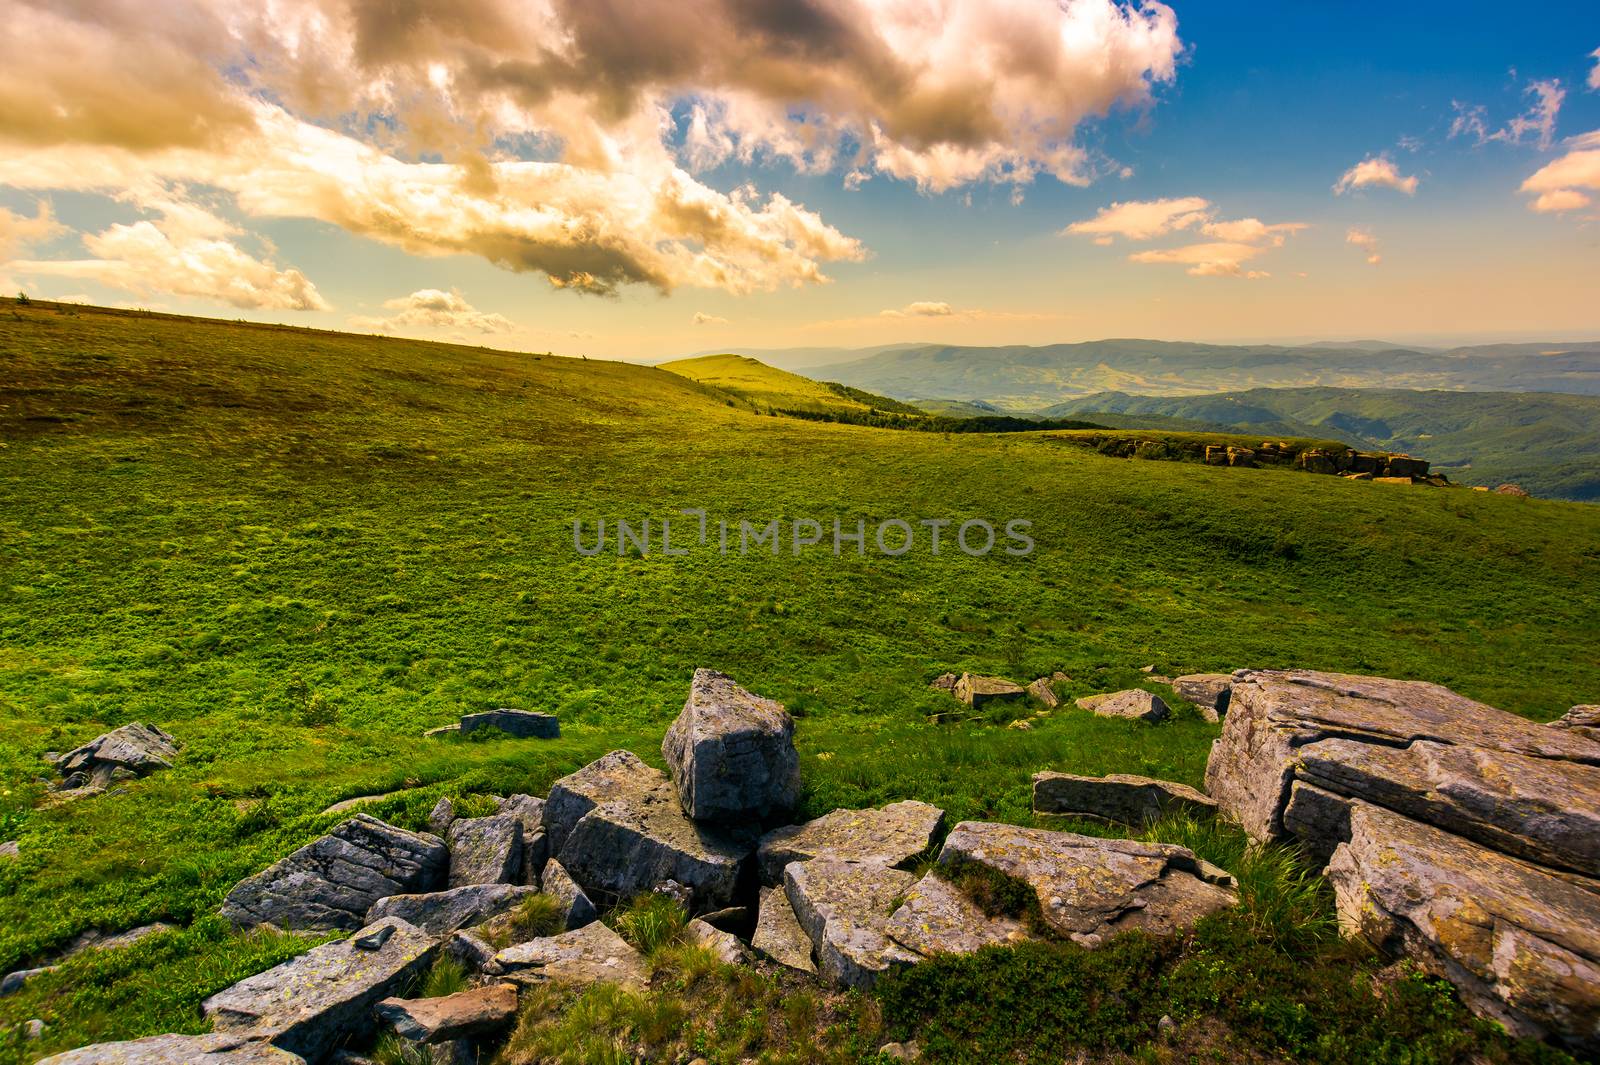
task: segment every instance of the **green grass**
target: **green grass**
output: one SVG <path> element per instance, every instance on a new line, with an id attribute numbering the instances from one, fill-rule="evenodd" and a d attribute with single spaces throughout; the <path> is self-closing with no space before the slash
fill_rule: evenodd
<path id="1" fill-rule="evenodd" d="M 0 972 L 45 960 L 83 930 L 206 919 L 232 885 L 337 823 L 323 808 L 352 795 L 387 795 L 365 811 L 415 829 L 438 798 L 533 792 L 608 750 L 625 746 L 659 766 L 659 744 L 697 666 L 720 668 L 796 713 L 807 813 L 917 797 L 966 816 L 1029 823 L 1028 776 L 1038 769 L 1140 773 L 1199 784 L 1215 729 L 1186 711 L 1155 729 L 1066 709 L 1014 731 L 1003 714 L 931 726 L 928 716 L 954 707 L 926 683 L 947 670 L 1001 673 L 1021 680 L 1063 669 L 1069 696 L 1145 683 L 1142 664 L 1167 672 L 1290 665 L 1428 679 L 1541 721 L 1600 694 L 1600 581 L 1600 509 L 1455 491 L 1390 491 L 1294 472 L 1117 460 L 1035 435 L 909 433 L 760 416 L 726 393 L 655 368 L 273 327 L 49 306 L 0 308 L 0 835 L 21 841 L 22 858 L 0 865 Z M 1031 556 L 762 554 L 576 555 L 571 520 L 674 518 L 673 542 L 693 527 L 678 509 L 704 506 L 713 519 L 1028 518 L 1038 547 Z M 134 718 L 162 725 L 185 745 L 176 767 L 112 795 L 36 809 L 41 758 Z M 199 1023 L 199 986 L 171 980 L 155 1013 L 107 1012 L 58 996 L 42 1051 Z M 497 705 L 551 711 L 564 721 L 560 741 L 425 741 L 422 730 Z M 230 974 L 271 964 L 254 942 L 222 935 L 172 946 Z M 32 993 L 0 1001 L 0 1030 L 39 1014 Z M 132 973 L 106 976 L 104 994 L 132 996 L 143 985 Z"/>
<path id="2" fill-rule="evenodd" d="M 857 412 L 881 411 L 913 415 L 921 414 L 918 408 L 871 393 L 818 381 L 767 365 L 753 358 L 734 354 L 719 354 L 679 360 L 660 364 L 661 369 L 719 389 L 748 403 L 752 409 L 764 411 Z"/>

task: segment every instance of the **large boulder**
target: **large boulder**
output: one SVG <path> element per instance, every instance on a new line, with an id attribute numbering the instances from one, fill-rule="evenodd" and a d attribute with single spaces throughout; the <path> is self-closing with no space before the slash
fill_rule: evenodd
<path id="1" fill-rule="evenodd" d="M 581 928 L 550 937 L 539 938 L 501 950 L 485 969 L 496 975 L 504 975 L 520 983 L 534 984 L 548 982 L 585 986 L 597 983 L 613 983 L 636 990 L 642 989 L 648 982 L 648 968 L 642 956 L 618 934 L 603 923 L 594 922 Z"/>
<path id="2" fill-rule="evenodd" d="M 1043 770 L 1033 775 L 1033 809 L 1036 814 L 1084 817 L 1137 826 L 1148 824 L 1171 812 L 1208 817 L 1216 812 L 1216 802 L 1188 785 L 1127 774 L 1114 774 L 1102 777 L 1083 776 Z"/>
<path id="3" fill-rule="evenodd" d="M 924 802 L 909 800 L 890 804 L 880 809 L 856 810 L 836 810 L 804 824 L 779 828 L 762 837 L 757 850 L 757 865 L 762 883 L 771 886 L 781 882 L 784 868 L 792 862 L 810 860 L 819 856 L 858 861 L 880 861 L 899 868 L 908 865 L 929 848 L 944 819 L 943 811 Z"/>
<path id="4" fill-rule="evenodd" d="M 545 800 L 525 794 L 515 794 L 504 800 L 497 812 L 503 815 L 513 815 L 522 825 L 522 866 L 517 883 L 537 886 L 541 881 L 544 867 L 549 857 L 548 838 L 543 828 Z"/>
<path id="5" fill-rule="evenodd" d="M 811 940 L 799 923 L 783 887 L 760 889 L 757 923 L 751 942 L 752 948 L 758 953 L 777 963 L 804 973 L 812 974 L 816 973 Z"/>
<path id="6" fill-rule="evenodd" d="M 797 920 L 812 942 L 818 970 L 830 982 L 843 987 L 869 988 L 894 967 L 916 963 L 921 957 L 891 940 L 886 932 L 890 916 L 918 878 L 881 862 L 852 862 L 819 857 L 809 862 L 789 864 L 784 873 L 784 889 Z"/>
<path id="7" fill-rule="evenodd" d="M 721 672 L 696 669 L 686 705 L 666 733 L 662 746 L 684 813 L 695 820 L 724 821 L 763 819 L 792 810 L 799 796 L 799 762 L 793 742 L 793 720 L 780 703 L 750 693 Z"/>
<path id="8" fill-rule="evenodd" d="M 307 1065 L 302 1057 L 245 1035 L 212 1033 L 201 1035 L 157 1035 L 129 1041 L 97 1044 L 68 1051 L 42 1059 L 39 1065 Z"/>
<path id="9" fill-rule="evenodd" d="M 1350 807 L 1348 841 L 1339 845 L 1327 870 L 1343 925 L 1385 951 L 1412 955 L 1435 974 L 1451 980 L 1470 1007 L 1503 1023 L 1513 1034 L 1563 1040 L 1584 1054 L 1600 1054 L 1600 894 L 1581 882 L 1501 854 L 1440 829 L 1361 801 Z"/>
<path id="10" fill-rule="evenodd" d="M 438 949 L 438 939 L 399 919 L 389 918 L 366 927 L 349 939 L 328 943 L 204 999 L 202 1010 L 218 1033 L 245 1033 L 316 1062 L 335 1047 L 367 1035 L 373 1028 L 372 1007 L 418 978 L 430 966 Z"/>
<path id="11" fill-rule="evenodd" d="M 160 729 L 137 721 L 108 732 L 65 754 L 56 763 L 56 769 L 64 778 L 80 770 L 93 774 L 98 767 L 120 767 L 142 776 L 150 772 L 170 768 L 178 752 L 177 741 Z"/>
<path id="12" fill-rule="evenodd" d="M 929 872 L 906 893 L 903 901 L 890 918 L 885 930 L 890 939 L 922 956 L 971 953 L 989 945 L 1012 945 L 1033 938 L 1022 921 L 1005 915 L 989 916 L 957 887 L 935 872 Z"/>
<path id="13" fill-rule="evenodd" d="M 991 703 L 1018 700 L 1025 696 L 1026 689 L 1005 678 L 964 673 L 958 679 L 953 690 L 954 697 L 961 702 L 980 710 Z"/>
<path id="14" fill-rule="evenodd" d="M 1140 689 L 1132 689 L 1112 693 L 1082 697 L 1075 701 L 1078 707 L 1101 716 L 1125 718 L 1155 723 L 1165 720 L 1170 714 L 1166 703 L 1153 693 Z"/>
<path id="15" fill-rule="evenodd" d="M 449 863 L 449 887 L 457 887 L 475 884 L 502 884 L 521 883 L 523 879 L 523 822 L 516 813 L 498 813 L 487 817 L 455 819 L 448 829 Z"/>
<path id="16" fill-rule="evenodd" d="M 443 936 L 458 929 L 476 925 L 514 908 L 524 899 L 538 892 L 533 887 L 505 884 L 475 884 L 432 893 L 395 895 L 379 900 L 368 910 L 367 923 L 376 922 L 388 917 L 399 918 L 433 935 Z"/>
<path id="17" fill-rule="evenodd" d="M 460 721 L 459 734 L 466 736 L 479 729 L 494 728 L 518 738 L 558 738 L 560 734 L 559 720 L 553 716 L 538 712 L 503 708 L 495 710 L 463 715 Z"/>
<path id="18" fill-rule="evenodd" d="M 1227 712 L 1233 685 L 1233 675 L 1224 673 L 1204 673 L 1179 676 L 1173 680 L 1171 686 L 1176 694 L 1192 703 L 1206 721 L 1216 722 Z"/>
<path id="19" fill-rule="evenodd" d="M 1201 917 L 1237 903 L 1231 876 L 1179 846 L 1122 839 L 1109 839 L 984 822 L 961 822 L 950 832 L 938 860 L 954 874 L 968 862 L 982 865 L 1032 889 L 1043 922 L 1058 933 L 1086 946 L 1098 946 L 1107 935 L 1133 928 L 1164 935 L 1188 927 Z"/>
<path id="20" fill-rule="evenodd" d="M 429 892 L 442 885 L 449 852 L 437 837 L 405 831 L 365 814 L 358 814 L 326 835 L 235 886 L 222 903 L 222 913 L 239 928 L 268 924 L 285 929 L 354 929 L 361 926 L 374 902 L 391 895 Z"/>
<path id="21" fill-rule="evenodd" d="M 637 797 L 657 790 L 667 779 L 663 773 L 647 765 L 629 751 L 620 750 L 611 752 L 556 782 L 552 787 L 543 808 L 543 822 L 551 857 L 559 857 L 567 836 L 582 817 L 600 803 Z"/>
<path id="22" fill-rule="evenodd" d="M 488 985 L 444 996 L 417 999 L 389 998 L 378 1003 L 374 1010 L 378 1020 L 404 1039 L 415 1043 L 432 1044 L 490 1036 L 509 1028 L 516 1018 L 519 997 L 516 986 L 502 983 Z"/>

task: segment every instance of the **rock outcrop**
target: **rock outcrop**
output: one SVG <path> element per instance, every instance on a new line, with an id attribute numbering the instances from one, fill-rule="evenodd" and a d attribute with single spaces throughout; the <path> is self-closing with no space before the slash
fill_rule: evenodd
<path id="1" fill-rule="evenodd" d="M 87 789 L 92 792 L 103 790 L 116 779 L 134 779 L 157 771 L 171 768 L 179 749 L 175 739 L 160 729 L 140 722 L 133 722 L 106 733 L 56 759 L 53 766 L 62 778 L 57 790 L 67 792 Z"/>
<path id="2" fill-rule="evenodd" d="M 763 885 L 778 885 L 782 880 L 784 868 L 792 862 L 810 860 L 819 856 L 858 861 L 879 861 L 898 868 L 907 865 L 928 849 L 943 823 L 943 810 L 915 800 L 892 803 L 880 809 L 834 811 L 804 824 L 779 828 L 762 837 L 757 850 L 757 866 Z"/>
<path id="3" fill-rule="evenodd" d="M 1562 717 L 1547 723 L 1550 727 L 1569 730 L 1600 743 L 1600 705 L 1587 704 L 1572 706 Z"/>
<path id="4" fill-rule="evenodd" d="M 1094 777 L 1047 771 L 1033 774 L 1033 810 L 1037 814 L 1085 817 L 1135 826 L 1146 825 L 1173 811 L 1195 816 L 1208 816 L 1215 813 L 1217 805 L 1213 799 L 1186 785 L 1139 776 L 1123 774 Z"/>
<path id="5" fill-rule="evenodd" d="M 1037 678 L 1028 684 L 1026 690 L 1028 694 L 1048 710 L 1057 709 L 1061 703 L 1061 697 L 1056 693 L 1055 684 L 1069 681 L 1070 677 L 1060 672 L 1056 672 L 1049 676 Z"/>
<path id="6" fill-rule="evenodd" d="M 1202 717 L 1211 722 L 1216 722 L 1226 713 L 1231 696 L 1233 678 L 1231 674 L 1217 673 L 1180 675 L 1173 680 L 1171 686 L 1176 694 L 1194 704 Z"/>
<path id="7" fill-rule="evenodd" d="M 537 712 L 503 708 L 494 710 L 463 715 L 459 723 L 459 732 L 463 737 L 481 729 L 494 728 L 515 737 L 554 739 L 560 736 L 559 721 L 555 716 Z"/>
<path id="8" fill-rule="evenodd" d="M 642 989 L 648 981 L 648 969 L 642 956 L 618 934 L 603 923 L 596 922 L 556 936 L 539 938 L 498 951 L 486 969 L 497 975 L 504 975 L 520 983 L 555 982 L 583 986 L 599 983 L 613 983 L 634 989 Z"/>
<path id="9" fill-rule="evenodd" d="M 869 988 L 894 966 L 913 964 L 921 957 L 894 942 L 887 934 L 888 921 L 904 895 L 917 881 L 914 875 L 880 862 L 850 862 L 820 857 L 809 862 L 789 864 L 784 873 L 784 888 L 798 923 L 811 940 L 819 973 L 837 986 Z"/>
<path id="10" fill-rule="evenodd" d="M 38 1065 L 307 1065 L 304 1058 L 269 1044 L 238 1035 L 213 1033 L 202 1035 L 159 1035 L 128 1041 L 91 1045 L 44 1058 Z"/>
<path id="11" fill-rule="evenodd" d="M 360 813 L 326 835 L 235 886 L 222 903 L 222 914 L 241 929 L 267 924 L 283 929 L 354 929 L 361 926 L 373 904 L 392 895 L 426 893 L 442 885 L 449 855 L 443 843 L 434 836 L 409 832 Z"/>
<path id="12" fill-rule="evenodd" d="M 559 857 L 567 836 L 580 819 L 599 803 L 638 797 L 653 792 L 666 782 L 665 774 L 649 766 L 628 750 L 618 750 L 609 753 L 571 774 L 555 781 L 543 807 L 543 823 L 552 857 Z"/>
<path id="13" fill-rule="evenodd" d="M 1140 689 L 1131 689 L 1112 693 L 1082 697 L 1075 701 L 1078 707 L 1101 716 L 1118 717 L 1156 723 L 1164 720 L 1170 715 L 1166 703 L 1153 693 Z"/>
<path id="14" fill-rule="evenodd" d="M 375 1006 L 376 1018 L 403 1039 L 416 1043 L 433 1044 L 490 1036 L 509 1028 L 516 1018 L 518 1003 L 517 987 L 509 984 L 492 984 L 449 995 L 420 999 L 387 998 Z"/>
<path id="15" fill-rule="evenodd" d="M 798 756 L 793 745 L 793 720 L 781 704 L 746 691 L 726 675 L 712 670 L 696 669 L 687 702 L 665 735 L 662 747 L 684 813 L 696 821 L 742 821 L 763 819 L 792 810 L 799 796 Z"/>
<path id="16" fill-rule="evenodd" d="M 432 893 L 395 895 L 377 901 L 367 912 L 368 924 L 390 917 L 399 918 L 433 935 L 443 936 L 458 929 L 479 924 L 514 908 L 526 898 L 537 893 L 533 887 L 505 884 L 475 884 Z"/>

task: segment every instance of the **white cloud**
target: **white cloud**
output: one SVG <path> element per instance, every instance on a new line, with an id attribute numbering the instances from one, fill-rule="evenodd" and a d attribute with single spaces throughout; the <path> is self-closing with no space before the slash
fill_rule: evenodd
<path id="1" fill-rule="evenodd" d="M 0 206 L 0 262 L 4 262 L 24 249 L 44 242 L 64 232 L 65 228 L 56 221 L 50 203 L 41 200 L 36 203 L 34 216 L 19 215 Z"/>
<path id="2" fill-rule="evenodd" d="M 883 317 L 949 317 L 957 313 L 949 303 L 941 301 L 914 301 L 899 309 L 888 309 L 880 312 Z"/>
<path id="3" fill-rule="evenodd" d="M 1600 192 L 1600 129 L 1568 140 L 1567 153 L 1545 165 L 1523 182 L 1520 190 L 1535 197 L 1528 206 L 1531 210 L 1548 213 L 1567 212 L 1588 207 L 1592 201 L 1592 193 Z"/>
<path id="4" fill-rule="evenodd" d="M 1306 223 L 1288 223 L 1266 224 L 1253 217 L 1238 220 L 1210 222 L 1202 226 L 1201 231 L 1206 235 L 1230 242 L 1253 243 L 1267 242 L 1275 247 L 1282 246 L 1287 237 L 1308 228 Z"/>
<path id="5" fill-rule="evenodd" d="M 1130 262 L 1149 264 L 1175 264 L 1186 265 L 1188 275 L 1204 277 L 1232 277 L 1259 281 L 1270 276 L 1267 272 L 1247 269 L 1242 265 L 1267 251 L 1264 246 L 1239 242 L 1222 241 L 1211 243 L 1199 243 L 1167 249 L 1153 249 L 1129 255 Z"/>
<path id="6" fill-rule="evenodd" d="M 1383 155 L 1369 157 L 1353 166 L 1343 174 L 1332 188 L 1336 195 L 1363 188 L 1374 187 L 1387 187 L 1414 196 L 1420 180 L 1415 176 L 1402 176 L 1393 162 Z"/>
<path id="7" fill-rule="evenodd" d="M 1069 225 L 1060 233 L 1090 235 L 1096 245 L 1109 246 L 1119 237 L 1142 242 L 1194 229 L 1216 240 L 1130 254 L 1129 262 L 1145 264 L 1185 264 L 1188 275 L 1204 277 L 1234 277 L 1257 281 L 1271 276 L 1265 271 L 1248 269 L 1243 265 L 1270 250 L 1283 246 L 1287 238 L 1309 227 L 1305 222 L 1266 223 L 1255 217 L 1232 219 L 1217 218 L 1217 208 L 1209 201 L 1198 196 L 1147 201 L 1118 202 L 1100 210 L 1093 219 Z"/>
<path id="8" fill-rule="evenodd" d="M 696 311 L 692 318 L 693 324 L 697 326 L 714 325 L 724 325 L 729 324 L 729 320 L 725 317 L 714 315 L 699 311 Z"/>
<path id="9" fill-rule="evenodd" d="M 1368 264 L 1377 265 L 1382 262 L 1382 257 L 1377 239 L 1370 231 L 1360 227 L 1352 227 L 1346 233 L 1346 242 L 1359 248 L 1365 253 Z"/>
<path id="10" fill-rule="evenodd" d="M 386 316 L 352 316 L 347 323 L 353 328 L 373 331 L 396 332 L 408 329 L 429 329 L 448 330 L 458 335 L 510 333 L 517 325 L 503 315 L 479 311 L 464 298 L 459 290 L 421 289 L 404 296 L 385 301 L 384 307 L 397 313 Z"/>
<path id="11" fill-rule="evenodd" d="M 1502 129 L 1490 130 L 1485 106 L 1452 101 L 1456 113 L 1449 131 L 1449 137 L 1465 136 L 1473 138 L 1479 146 L 1490 142 L 1521 143 L 1531 135 L 1533 141 L 1540 149 L 1548 149 L 1553 142 L 1557 119 L 1566 94 L 1557 78 L 1531 81 L 1523 93 L 1534 98 L 1527 112 L 1512 118 Z"/>
<path id="12" fill-rule="evenodd" d="M 1600 91 L 1600 47 L 1589 55 L 1596 62 L 1589 72 L 1587 78 L 1587 86 L 1592 91 Z"/>
<path id="13" fill-rule="evenodd" d="M 1061 231 L 1061 235 L 1087 235 L 1095 237 L 1097 243 L 1108 244 L 1117 236 L 1132 240 L 1148 240 L 1191 227 L 1207 220 L 1214 210 L 1210 202 L 1204 198 L 1191 196 L 1147 201 L 1116 202 L 1099 210 L 1094 218 L 1070 224 Z"/>

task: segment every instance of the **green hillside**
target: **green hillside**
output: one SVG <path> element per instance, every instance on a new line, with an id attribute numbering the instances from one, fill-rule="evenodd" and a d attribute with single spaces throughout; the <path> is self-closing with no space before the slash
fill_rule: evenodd
<path id="1" fill-rule="evenodd" d="M 767 365 L 753 358 L 731 354 L 718 354 L 662 363 L 658 368 L 733 394 L 760 410 L 861 413 L 876 411 L 915 415 L 921 413 L 918 409 L 895 400 L 839 385 L 819 381 Z"/>
<path id="2" fill-rule="evenodd" d="M 1290 471 L 1122 461 L 1036 433 L 947 435 L 770 417 L 677 372 L 635 365 L 132 312 L 0 304 L 0 840 L 20 840 L 21 858 L 0 863 L 0 973 L 44 960 L 79 933 L 169 919 L 186 929 L 102 961 L 75 962 L 0 1001 L 0 1062 L 25 1061 L 87 1041 L 202 1028 L 198 1000 L 302 945 L 229 933 L 213 915 L 227 888 L 336 824 L 335 800 L 394 792 L 369 812 L 417 828 L 438 796 L 535 791 L 605 751 L 624 746 L 653 761 L 695 666 L 718 667 L 796 713 L 806 813 L 914 797 L 936 803 L 951 816 L 1030 822 L 1028 776 L 1039 768 L 1138 773 L 1198 784 L 1216 730 L 1187 709 L 1158 729 L 1066 711 L 1014 730 L 1003 715 L 931 724 L 954 705 L 927 682 L 947 669 L 1032 677 L 1065 670 L 1069 696 L 1150 683 L 1141 665 L 1167 673 L 1290 665 L 1428 679 L 1541 721 L 1600 694 L 1600 508 L 1458 490 L 1394 489 Z M 1231 1032 L 1233 1056 L 1298 1057 L 1326 1030 L 1321 1060 L 1346 1060 L 1339 1047 L 1487 1040 L 1446 993 L 1406 976 L 1415 1006 L 1377 1013 L 1338 1006 L 1379 962 L 1335 945 L 1289 948 L 1243 921 L 1182 974 L 1151 961 L 1152 1019 L 1178 996 Z M 185 745 L 177 766 L 112 795 L 38 807 L 43 759 L 131 719 L 160 724 Z M 792 551 L 791 522 L 890 520 L 1029 520 L 1036 550 L 1025 556 L 916 549 L 899 558 L 825 545 Z M 427 740 L 423 730 L 499 705 L 558 713 L 564 738 L 551 742 Z M 599 519 L 652 523 L 652 551 L 576 552 L 574 520 L 588 542 Z M 780 550 L 718 553 L 716 522 L 786 523 Z M 39 1016 L 46 1039 L 25 1045 L 15 1026 Z M 706 510 L 711 534 L 702 545 L 687 507 Z M 658 551 L 663 519 L 684 556 Z M 1108 1054 L 1142 1045 L 1118 1027 Z M 816 1023 L 847 1024 L 844 1002 Z"/>

